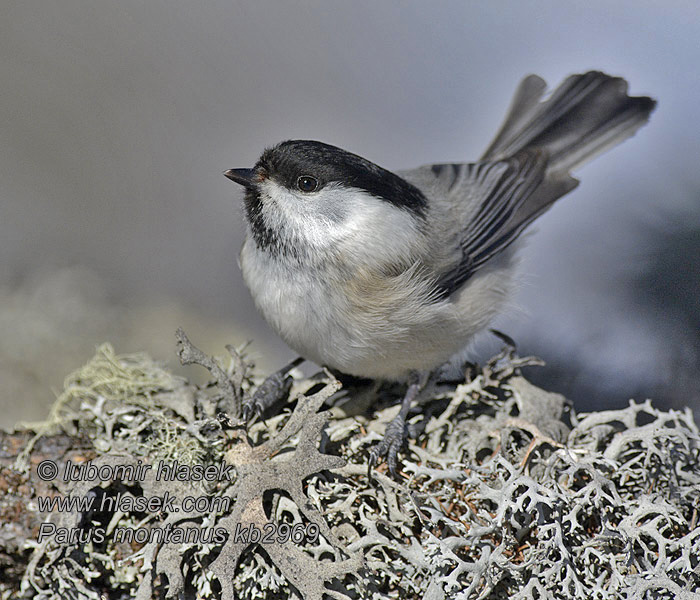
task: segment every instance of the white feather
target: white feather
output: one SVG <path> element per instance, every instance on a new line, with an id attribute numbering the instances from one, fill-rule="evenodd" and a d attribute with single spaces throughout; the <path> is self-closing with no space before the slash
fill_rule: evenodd
<path id="1" fill-rule="evenodd" d="M 409 212 L 359 190 L 334 185 L 311 195 L 291 192 L 268 180 L 261 186 L 264 217 L 270 227 L 278 227 L 307 248 L 310 258 L 301 266 L 290 256 L 277 256 L 257 246 L 250 235 L 241 252 L 241 266 L 244 278 L 259 309 L 270 324 L 290 346 L 306 358 L 349 374 L 386 379 L 403 379 L 413 370 L 429 370 L 445 362 L 462 349 L 473 335 L 485 326 L 499 310 L 512 290 L 512 252 L 505 253 L 473 278 L 453 299 L 436 302 L 429 299 L 434 291 L 434 279 L 419 258 L 430 254 L 429 239 L 422 230 L 419 219 Z"/>

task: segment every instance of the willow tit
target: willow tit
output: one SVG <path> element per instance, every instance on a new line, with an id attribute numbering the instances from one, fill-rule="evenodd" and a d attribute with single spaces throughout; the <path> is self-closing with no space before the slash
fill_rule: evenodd
<path id="1" fill-rule="evenodd" d="M 318 141 L 288 140 L 264 151 L 253 169 L 230 169 L 224 175 L 245 188 L 246 239 L 240 253 L 240 267 L 259 311 L 287 344 L 305 358 L 352 376 L 411 382 L 400 414 L 387 430 L 384 440 L 372 450 L 371 463 L 385 455 L 392 471 L 405 436 L 405 421 L 410 404 L 418 391 L 420 377 L 462 353 L 466 345 L 506 306 L 516 287 L 516 255 L 520 233 L 559 198 L 579 185 L 570 171 L 635 133 L 647 120 L 656 103 L 648 97 L 629 97 L 626 80 L 595 71 L 569 77 L 545 100 L 545 81 L 534 74 L 521 81 L 500 131 L 477 163 L 433 164 L 394 173 L 352 153 Z"/>

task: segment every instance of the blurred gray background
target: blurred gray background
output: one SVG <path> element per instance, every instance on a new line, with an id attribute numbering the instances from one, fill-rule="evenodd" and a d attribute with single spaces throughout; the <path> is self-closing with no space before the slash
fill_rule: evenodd
<path id="1" fill-rule="evenodd" d="M 89 358 L 100 341 L 112 341 L 119 352 L 147 350 L 159 359 L 175 363 L 173 330 L 180 324 L 206 352 L 224 354 L 223 343 L 253 339 L 252 350 L 263 370 L 275 367 L 292 356 L 256 313 L 235 262 L 243 234 L 239 189 L 221 175 L 226 168 L 251 166 L 264 147 L 288 138 L 315 138 L 347 148 L 393 170 L 427 163 L 476 159 L 497 129 L 517 82 L 527 73 L 539 73 L 552 86 L 571 73 L 597 68 L 629 79 L 632 93 L 653 95 L 660 103 L 649 124 L 630 140 L 577 172 L 583 184 L 538 221 L 523 260 L 524 284 L 515 310 L 494 324 L 518 340 L 521 351 L 541 355 L 549 365 L 530 373 L 537 381 L 574 399 L 579 410 L 626 405 L 628 398 L 654 398 L 658 405 L 698 408 L 700 353 L 700 76 L 700 3 L 644 1 L 534 2 L 416 1 L 270 2 L 147 0 L 38 2 L 5 0 L 0 4 L 0 415 L 4 423 L 42 416 L 66 374 Z M 495 351 L 497 344 L 486 335 L 475 356 Z"/>

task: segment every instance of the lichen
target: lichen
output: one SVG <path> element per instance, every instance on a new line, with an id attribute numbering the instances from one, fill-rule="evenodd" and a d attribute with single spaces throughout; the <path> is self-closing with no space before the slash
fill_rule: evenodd
<path id="1" fill-rule="evenodd" d="M 294 381 L 286 408 L 245 430 L 235 421 L 218 415 L 222 407 L 237 405 L 255 388 L 251 365 L 231 349 L 229 366 L 189 350 L 187 356 L 210 369 L 218 383 L 197 387 L 157 371 L 147 357 L 116 357 L 105 350 L 90 370 L 68 379 L 66 395 L 51 420 L 71 431 L 88 431 L 97 464 L 112 465 L 165 458 L 191 464 L 233 464 L 236 477 L 209 485 L 148 479 L 138 482 L 78 482 L 71 493 L 116 495 L 126 485 L 132 495 L 193 494 L 233 500 L 228 509 L 146 514 L 129 512 L 88 515 L 79 512 L 54 515 L 55 522 L 83 528 L 107 526 L 106 543 L 62 545 L 51 541 L 37 547 L 26 573 L 22 597 L 55 600 L 59 598 L 208 598 L 219 600 L 238 598 L 331 598 L 461 600 L 484 598 L 697 598 L 700 585 L 700 434 L 690 411 L 659 411 L 647 400 L 621 409 L 578 415 L 562 396 L 538 389 L 521 376 L 520 368 L 537 360 L 518 358 L 510 347 L 479 369 L 470 369 L 461 382 L 431 382 L 410 419 L 420 432 L 403 456 L 402 480 L 391 479 L 382 466 L 370 475 L 366 469 L 369 450 L 396 412 L 400 385 L 340 390 L 331 375 Z M 116 542 L 112 532 L 123 526 L 159 529 L 174 526 L 201 532 L 220 527 L 228 533 L 224 542 L 125 545 Z M 314 542 L 271 545 L 235 542 L 236 525 L 317 525 L 321 536 Z M 141 383 L 114 382 L 114 372 L 134 377 Z M 319 413 L 324 403 L 335 406 Z"/>

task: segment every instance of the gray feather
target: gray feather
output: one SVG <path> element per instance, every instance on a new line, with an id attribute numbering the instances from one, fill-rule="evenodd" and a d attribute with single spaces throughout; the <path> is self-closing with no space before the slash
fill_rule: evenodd
<path id="1" fill-rule="evenodd" d="M 461 255 L 456 261 L 447 260 L 439 281 L 437 297 L 442 299 L 459 290 L 469 278 L 491 258 L 506 249 L 528 225 L 549 208 L 556 200 L 576 187 L 578 182 L 569 171 L 634 134 L 647 121 L 656 101 L 646 97 L 627 96 L 627 82 L 621 78 L 593 71 L 568 77 L 547 99 L 543 100 L 546 83 L 535 75 L 526 76 L 517 89 L 505 120 L 498 133 L 478 163 L 432 165 L 407 172 L 404 176 L 430 195 L 437 212 L 447 221 L 436 234 L 454 240 L 454 250 Z"/>
<path id="2" fill-rule="evenodd" d="M 517 88 L 505 119 L 494 139 L 482 157 L 482 161 L 495 158 L 496 150 L 505 144 L 512 132 L 521 130 L 530 118 L 532 113 L 546 91 L 546 82 L 540 77 L 536 75 L 529 75 L 523 79 Z"/>
<path id="3" fill-rule="evenodd" d="M 580 165 L 606 149 L 619 143 L 631 135 L 646 122 L 656 103 L 649 97 L 631 97 L 627 95 L 628 84 L 623 78 L 610 76 L 601 72 L 593 71 L 570 76 L 544 101 L 540 101 L 544 89 L 543 80 L 535 76 L 528 76 L 520 85 L 503 126 L 480 160 L 495 160 L 503 158 L 529 147 L 537 147 L 546 150 L 550 157 L 550 170 L 568 170 Z"/>

